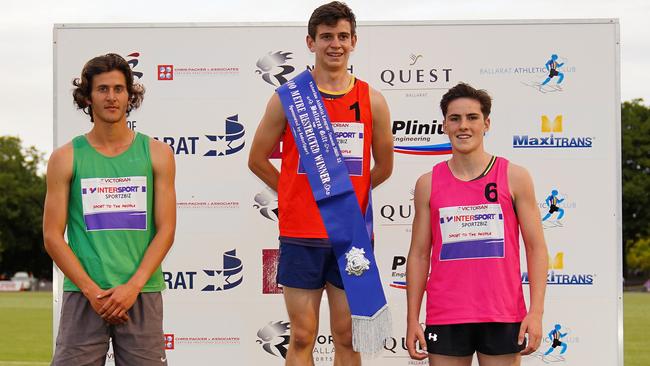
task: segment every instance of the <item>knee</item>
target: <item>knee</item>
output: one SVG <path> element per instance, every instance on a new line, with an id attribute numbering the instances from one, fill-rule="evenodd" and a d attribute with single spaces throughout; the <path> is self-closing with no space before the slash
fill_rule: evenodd
<path id="1" fill-rule="evenodd" d="M 336 348 L 352 349 L 352 332 L 351 327 L 334 327 L 332 330 L 332 335 L 334 339 L 334 343 Z"/>
<path id="2" fill-rule="evenodd" d="M 312 349 L 315 343 L 315 339 L 317 335 L 315 330 L 306 329 L 302 328 L 291 328 L 291 336 L 290 343 L 295 349 L 299 350 L 308 349 Z"/>

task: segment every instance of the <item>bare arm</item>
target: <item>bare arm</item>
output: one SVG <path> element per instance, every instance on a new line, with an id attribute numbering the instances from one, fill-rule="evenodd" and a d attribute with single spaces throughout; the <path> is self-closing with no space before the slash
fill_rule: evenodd
<path id="1" fill-rule="evenodd" d="M 92 307 L 98 314 L 105 301 L 96 297 L 103 291 L 99 287 L 89 276 L 64 238 L 65 229 L 67 224 L 70 183 L 72 178 L 73 160 L 73 149 L 72 144 L 68 143 L 53 152 L 48 163 L 47 172 L 47 191 L 45 200 L 43 220 L 43 233 L 45 249 L 56 264 L 62 271 L 81 291 L 90 302 Z M 128 318 L 123 318 L 120 322 L 124 321 Z"/>
<path id="2" fill-rule="evenodd" d="M 156 233 L 146 251 L 139 266 L 127 283 L 103 292 L 102 297 L 110 296 L 101 313 L 111 318 L 120 316 L 130 309 L 142 289 L 156 270 L 160 265 L 173 244 L 176 222 L 175 164 L 173 154 L 168 145 L 151 138 L 150 143 L 151 158 L 153 170 L 154 202 L 154 220 Z"/>
<path id="3" fill-rule="evenodd" d="M 423 332 L 419 322 L 420 311 L 430 265 L 431 249 L 431 216 L 429 203 L 431 191 L 431 172 L 423 175 L 417 180 L 415 191 L 415 214 L 412 227 L 412 237 L 408 255 L 406 275 L 407 283 L 407 347 L 410 357 L 416 359 L 425 359 L 428 354 L 418 352 L 416 348 L 416 341 L 419 341 L 420 346 L 426 349 L 426 345 Z"/>
<path id="4" fill-rule="evenodd" d="M 393 165 L 393 138 L 391 130 L 390 112 L 385 99 L 381 93 L 371 88 L 370 93 L 371 107 L 373 118 L 372 150 L 374 165 L 371 170 L 371 184 L 374 189 L 389 178 L 392 173 Z"/>
<path id="5" fill-rule="evenodd" d="M 259 124 L 254 137 L 249 154 L 248 166 L 251 171 L 271 188 L 276 191 L 279 178 L 279 172 L 269 160 L 269 157 L 275 147 L 278 143 L 285 129 L 286 123 L 285 115 L 278 95 L 275 92 L 271 97 L 267 105 L 265 113 Z"/>
<path id="6" fill-rule="evenodd" d="M 520 343 L 523 341 L 524 333 L 529 333 L 529 344 L 522 354 L 530 354 L 539 347 L 541 341 L 542 327 L 542 317 L 544 310 L 544 302 L 548 264 L 548 252 L 544 238 L 540 215 L 536 202 L 532 179 L 527 171 L 522 167 L 509 163 L 508 179 L 516 210 L 525 247 L 529 280 L 530 304 L 528 314 L 522 323 L 519 339 Z"/>

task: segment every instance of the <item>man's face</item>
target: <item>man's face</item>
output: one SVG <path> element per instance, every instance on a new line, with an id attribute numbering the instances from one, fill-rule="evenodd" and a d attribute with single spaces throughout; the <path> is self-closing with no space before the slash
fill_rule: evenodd
<path id="1" fill-rule="evenodd" d="M 448 105 L 447 114 L 443 123 L 443 129 L 448 136 L 454 150 L 461 153 L 467 153 L 475 151 L 478 147 L 482 149 L 484 133 L 490 128 L 490 120 L 485 118 L 482 113 L 480 102 L 474 99 L 466 98 L 460 98 L 454 100 Z"/>
<path id="2" fill-rule="evenodd" d="M 341 68 L 347 68 L 347 65 L 350 53 L 354 50 L 357 38 L 351 34 L 351 26 L 349 20 L 340 19 L 335 26 L 330 26 L 323 24 L 318 25 L 316 29 L 316 38 L 314 39 L 307 35 L 307 44 L 310 51 L 314 53 L 316 57 L 316 63 L 330 70 L 337 70 Z"/>
<path id="3" fill-rule="evenodd" d="M 94 76 L 92 80 L 92 88 L 89 103 L 92 108 L 94 123 L 117 123 L 126 119 L 126 111 L 128 106 L 129 98 L 124 75 L 121 71 L 113 70 L 113 71 L 102 73 Z"/>

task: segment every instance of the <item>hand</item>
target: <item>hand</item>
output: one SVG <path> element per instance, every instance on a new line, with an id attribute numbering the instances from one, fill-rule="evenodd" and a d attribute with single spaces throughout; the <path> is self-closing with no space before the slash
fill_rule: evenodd
<path id="1" fill-rule="evenodd" d="M 523 355 L 528 355 L 532 353 L 537 350 L 540 345 L 541 341 L 542 329 L 542 318 L 541 314 L 532 313 L 528 313 L 521 323 L 520 330 L 518 337 L 518 344 L 522 344 L 524 340 L 524 336 L 527 332 L 528 336 L 528 343 L 525 349 L 520 352 Z"/>
<path id="2" fill-rule="evenodd" d="M 424 333 L 421 326 L 418 322 L 409 322 L 407 326 L 407 335 L 406 339 L 407 349 L 410 357 L 415 360 L 422 360 L 428 358 L 427 345 L 425 341 Z M 418 342 L 422 350 L 417 350 Z"/>
<path id="3" fill-rule="evenodd" d="M 96 289 L 84 294 L 88 300 L 91 306 L 96 313 L 101 317 L 101 308 L 106 304 L 106 299 L 97 297 L 102 293 L 102 289 L 97 288 Z M 113 325 L 117 325 L 122 324 L 128 321 L 128 316 L 126 316 L 116 320 L 110 321 L 103 319 Z"/>
<path id="4" fill-rule="evenodd" d="M 97 297 L 99 299 L 105 299 L 105 302 L 99 311 L 101 317 L 110 323 L 119 322 L 119 324 L 128 321 L 128 311 L 134 304 L 140 292 L 140 289 L 133 285 L 127 283 L 101 292 Z"/>

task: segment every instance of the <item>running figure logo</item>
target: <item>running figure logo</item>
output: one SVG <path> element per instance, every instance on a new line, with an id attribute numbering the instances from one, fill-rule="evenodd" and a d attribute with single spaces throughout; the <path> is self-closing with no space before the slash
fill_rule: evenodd
<path id="1" fill-rule="evenodd" d="M 531 355 L 546 364 L 554 364 L 566 362 L 565 353 L 567 352 L 568 342 L 572 342 L 572 340 L 567 338 L 571 331 L 564 328 L 559 324 L 555 324 L 552 330 L 547 335 L 548 338 L 544 337 L 544 343 L 551 343 L 545 353 L 541 347 Z M 559 348 L 559 351 L 555 350 Z"/>
<path id="2" fill-rule="evenodd" d="M 284 76 L 289 74 L 295 70 L 294 66 L 284 64 L 289 60 L 292 59 L 291 54 L 293 53 L 289 52 L 278 51 L 274 53 L 270 52 L 258 60 L 256 64 L 258 70 L 255 70 L 256 73 L 261 74 L 263 80 L 276 87 L 280 86 L 286 83 L 289 80 Z"/>
<path id="3" fill-rule="evenodd" d="M 559 207 L 559 204 L 563 202 L 566 198 L 560 198 L 559 193 L 556 189 L 552 190 L 550 195 L 546 198 L 545 202 L 549 208 L 548 212 L 542 219 L 543 224 L 544 228 L 563 226 L 561 220 L 565 213 L 564 209 Z M 557 211 L 558 214 L 555 221 L 549 220 Z"/>
<path id="4" fill-rule="evenodd" d="M 290 337 L 288 333 L 290 328 L 290 323 L 279 321 L 275 322 L 271 321 L 264 327 L 257 332 L 258 339 L 256 342 L 262 345 L 262 348 L 268 353 L 274 356 L 279 357 L 286 358 Z"/>
<path id="5" fill-rule="evenodd" d="M 564 80 L 566 72 L 571 72 L 575 71 L 575 67 L 570 67 L 566 66 L 568 60 L 557 54 L 551 54 L 544 64 L 544 67 L 535 67 L 536 71 L 530 74 L 537 78 L 535 79 L 527 81 L 522 81 L 523 84 L 535 89 L 544 94 L 554 92 L 559 92 L 563 91 L 562 84 Z"/>
<path id="6" fill-rule="evenodd" d="M 554 329 L 548 333 L 549 338 L 552 342 L 551 347 L 545 352 L 544 356 L 547 356 L 553 352 L 557 347 L 561 347 L 560 355 L 564 354 L 567 349 L 567 344 L 561 341 L 561 339 L 567 336 L 568 332 L 564 333 L 560 331 L 562 327 L 560 324 L 555 324 Z"/>
<path id="7" fill-rule="evenodd" d="M 553 54 L 550 59 L 546 62 L 545 67 L 549 74 L 547 78 L 542 82 L 541 86 L 548 84 L 551 80 L 553 78 L 557 76 L 556 86 L 557 85 L 561 84 L 564 79 L 564 73 L 558 70 L 565 64 L 558 62 L 558 54 Z"/>

